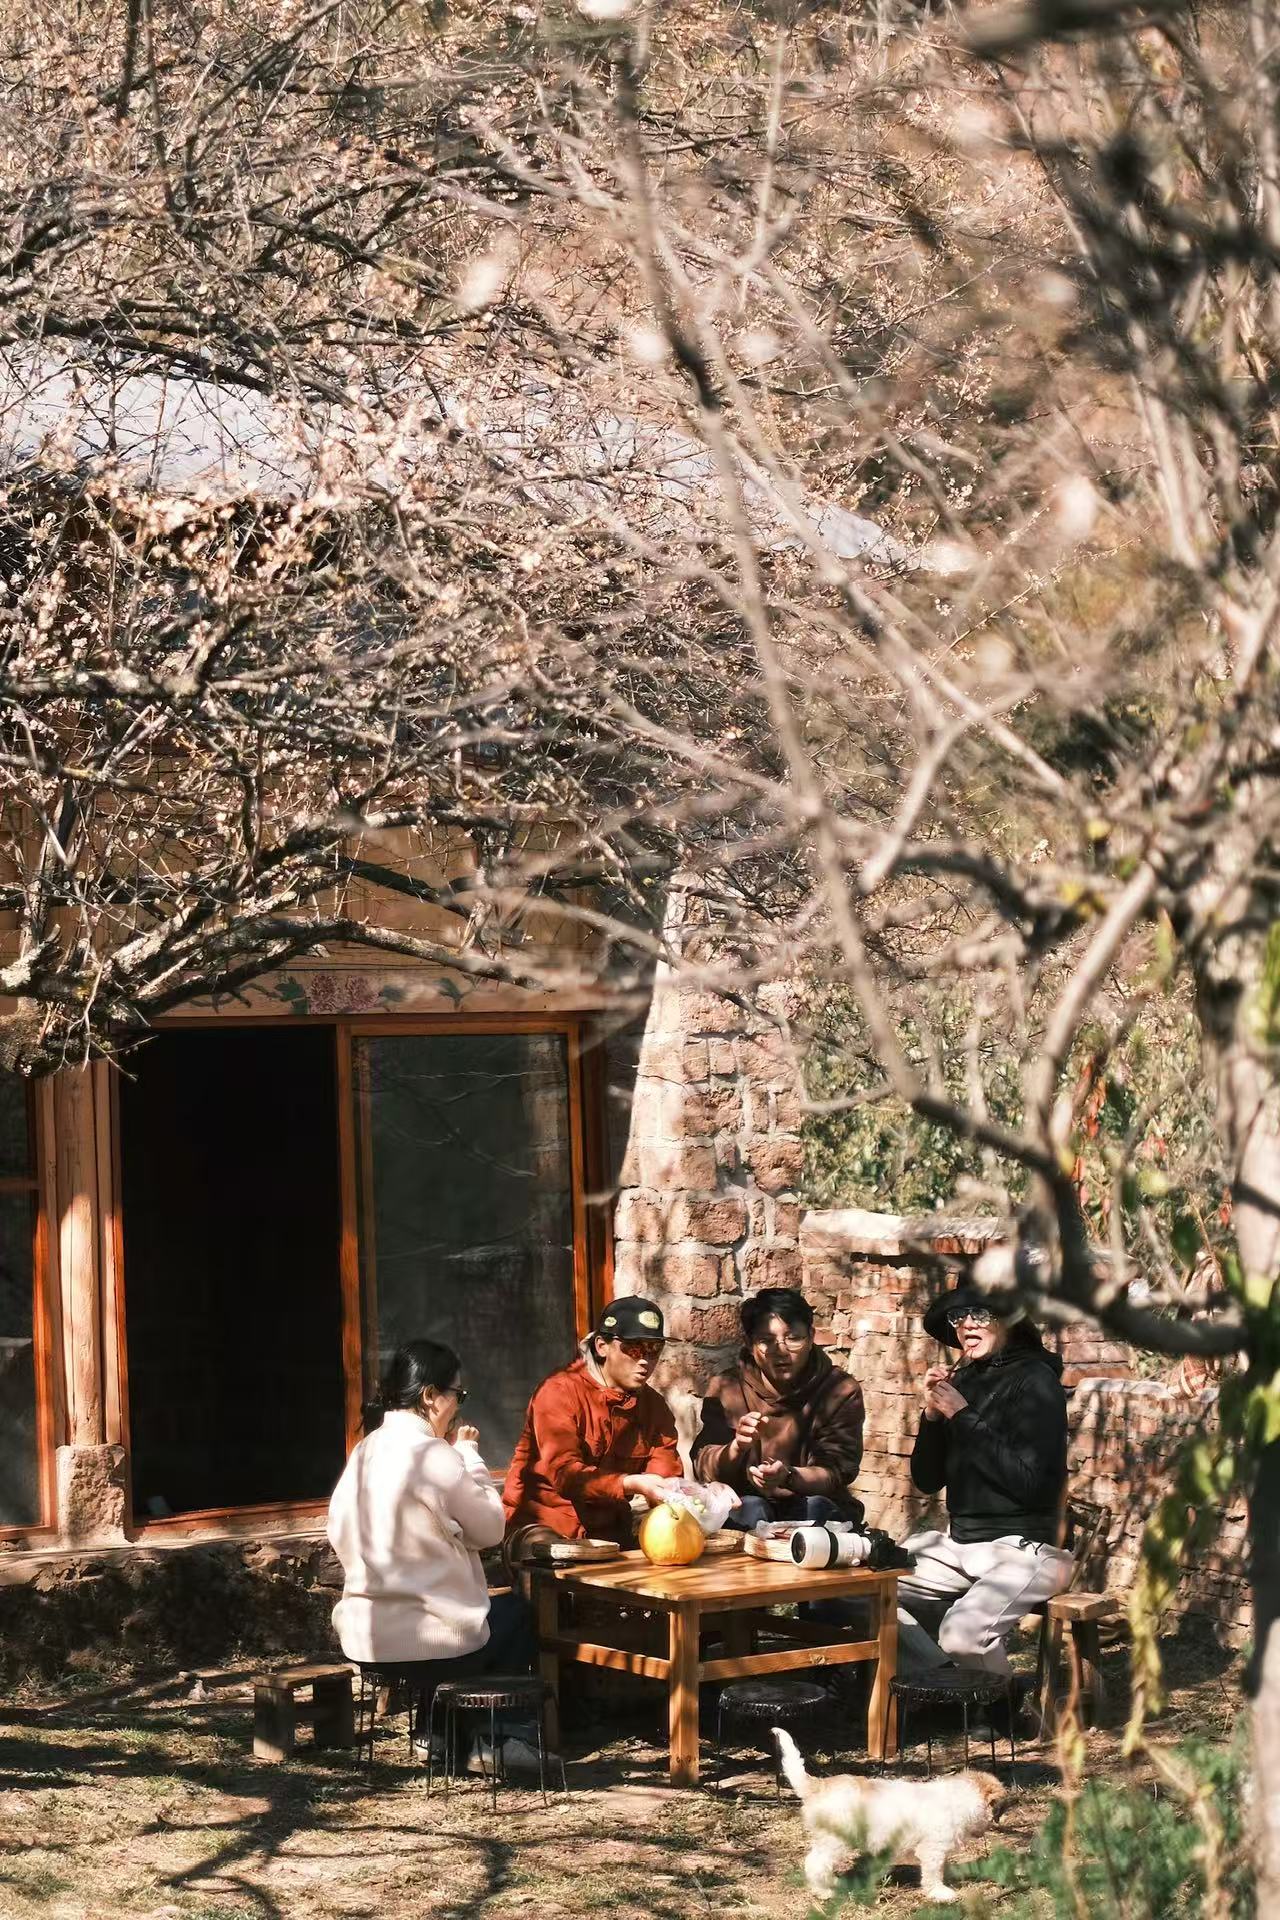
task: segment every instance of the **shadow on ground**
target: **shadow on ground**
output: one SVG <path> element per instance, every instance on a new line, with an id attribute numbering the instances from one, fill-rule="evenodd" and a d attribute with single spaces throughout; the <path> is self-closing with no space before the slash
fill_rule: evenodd
<path id="1" fill-rule="evenodd" d="M 402 1721 L 383 1735 L 372 1779 L 354 1753 L 303 1746 L 284 1766 L 254 1763 L 247 1670 L 190 1700 L 191 1677 L 155 1676 L 145 1688 L 104 1690 L 78 1703 L 0 1713 L 0 1912 L 49 1920 L 314 1920 L 369 1915 L 381 1920 L 560 1920 L 608 1913 L 612 1920 L 686 1920 L 703 1912 L 754 1920 L 803 1920 L 808 1906 L 798 1873 L 804 1846 L 798 1807 L 788 1791 L 775 1795 L 771 1756 L 752 1741 L 730 1750 L 724 1792 L 712 1792 L 712 1739 L 704 1738 L 705 1790 L 679 1793 L 666 1783 L 661 1696 L 584 1720 L 570 1716 L 566 1742 L 570 1793 L 506 1789 L 492 1813 L 487 1788 L 473 1779 L 428 1798 L 424 1770 L 408 1763 Z M 1240 1710 L 1239 1675 L 1229 1656 L 1192 1631 L 1168 1642 L 1172 1704 L 1162 1732 L 1226 1738 Z M 997 1771 L 1014 1791 L 1002 1838 L 1015 1848 L 1028 1845 L 1043 1822 L 1057 1780 L 1051 1751 L 1020 1749 L 1013 1768 L 999 1742 Z M 857 1750 L 842 1755 L 816 1725 L 800 1737 L 814 1773 L 872 1770 Z M 1120 1772 L 1118 1725 L 1087 1735 L 1090 1770 Z M 883 1888 L 877 1912 L 901 1920 L 920 1908 L 919 1888 L 908 1881 Z M 1127 1650 L 1121 1637 L 1105 1651 L 1104 1669 L 1118 1710 L 1126 1699 Z M 962 1764 L 959 1723 L 935 1726 L 934 1763 L 942 1770 Z M 923 1773 L 922 1753 L 904 1770 Z"/>
<path id="2" fill-rule="evenodd" d="M 39 1723 L 0 1724 L 0 1801 L 7 1831 L 25 1808 L 42 1813 L 35 1865 L 0 1854 L 0 1886 L 29 1905 L 80 1895 L 85 1913 L 258 1914 L 265 1920 L 295 1920 L 300 1913 L 429 1914 L 441 1920 L 473 1920 L 519 1889 L 544 1913 L 626 1912 L 629 1884 L 654 1920 L 686 1920 L 695 1883 L 700 1907 L 740 1909 L 743 1880 L 769 1877 L 774 1849 L 764 1835 L 752 1839 L 727 1799 L 714 1817 L 700 1813 L 708 1797 L 673 1793 L 662 1785 L 656 1747 L 639 1737 L 614 1744 L 601 1755 L 589 1738 L 568 1747 L 570 1794 L 508 1787 L 491 1813 L 488 1787 L 473 1777 L 428 1797 L 423 1769 L 407 1765 L 402 1731 L 383 1739 L 372 1778 L 354 1754 L 301 1748 L 287 1766 L 256 1764 L 248 1754 L 248 1702 L 78 1714 L 67 1709 Z"/>

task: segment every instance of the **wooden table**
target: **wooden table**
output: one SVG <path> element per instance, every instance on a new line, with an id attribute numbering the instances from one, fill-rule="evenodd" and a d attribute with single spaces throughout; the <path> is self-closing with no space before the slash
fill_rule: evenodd
<path id="1" fill-rule="evenodd" d="M 896 1572 L 858 1568 L 815 1570 L 741 1554 L 708 1556 L 691 1566 L 654 1567 L 637 1551 L 600 1564 L 537 1569 L 534 1576 L 541 1672 L 558 1700 L 560 1663 L 568 1660 L 667 1682 L 669 1697 L 670 1775 L 673 1786 L 696 1785 L 699 1771 L 699 1684 L 869 1661 L 875 1663 L 868 1718 L 868 1754 L 878 1760 L 896 1754 L 896 1716 L 890 1687 L 897 1656 Z M 560 1614 L 565 1591 L 622 1607 L 666 1614 L 668 1650 L 666 1657 L 598 1640 L 568 1629 Z M 755 1652 L 756 1615 L 781 1604 L 851 1598 L 873 1601 L 875 1637 L 860 1641 L 833 1625 L 769 1618 L 768 1629 L 788 1642 L 781 1649 Z M 700 1635 L 713 1615 L 725 1648 L 722 1656 L 703 1660 Z M 558 1726 L 548 1725 L 549 1743 L 558 1746 Z"/>

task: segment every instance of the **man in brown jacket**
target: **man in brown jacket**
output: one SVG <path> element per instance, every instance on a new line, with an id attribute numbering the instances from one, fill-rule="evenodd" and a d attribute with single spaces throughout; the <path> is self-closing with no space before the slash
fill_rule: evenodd
<path id="1" fill-rule="evenodd" d="M 665 1399 L 647 1383 L 664 1345 L 664 1321 L 657 1304 L 637 1296 L 622 1296 L 607 1305 L 580 1358 L 545 1380 L 534 1392 L 504 1486 L 508 1559 L 515 1566 L 535 1539 L 601 1537 L 629 1546 L 634 1536 L 630 1500 L 638 1494 L 654 1506 L 663 1500 L 666 1480 L 682 1474 L 675 1423 Z"/>
<path id="2" fill-rule="evenodd" d="M 726 1524 L 750 1529 L 765 1520 L 823 1521 L 840 1517 L 861 1521 L 864 1507 L 849 1491 L 861 1463 L 864 1410 L 861 1386 L 813 1344 L 813 1311 L 800 1292 L 786 1288 L 770 1288 L 749 1297 L 740 1307 L 744 1342 L 737 1366 L 709 1382 L 700 1429 L 692 1448 L 693 1473 L 700 1482 L 723 1481 L 739 1492 L 743 1502 Z"/>

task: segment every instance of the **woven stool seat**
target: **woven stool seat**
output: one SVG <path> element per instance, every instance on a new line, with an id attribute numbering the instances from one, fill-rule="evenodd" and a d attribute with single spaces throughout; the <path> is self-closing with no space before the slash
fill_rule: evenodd
<path id="1" fill-rule="evenodd" d="M 902 1704 L 915 1707 L 956 1704 L 984 1705 L 1006 1700 L 1008 1691 L 1006 1677 L 974 1670 L 941 1671 L 933 1675 L 907 1678 L 895 1677 L 891 1683 L 892 1691 Z"/>
<path id="2" fill-rule="evenodd" d="M 774 1745 L 766 1730 L 776 1725 L 808 1720 L 814 1713 L 831 1708 L 833 1698 L 827 1689 L 811 1681 L 749 1678 L 723 1685 L 719 1695 L 717 1713 L 715 1791 L 719 1792 L 724 1772 L 724 1727 L 726 1722 L 753 1723 L 761 1729 L 762 1745 L 772 1749 Z M 774 1750 L 775 1793 L 781 1793 L 780 1758 Z"/>
<path id="3" fill-rule="evenodd" d="M 822 1686 L 806 1681 L 775 1681 L 746 1679 L 725 1685 L 720 1692 L 719 1709 L 728 1718 L 775 1721 L 826 1707 L 830 1704 L 830 1694 Z"/>
<path id="4" fill-rule="evenodd" d="M 437 1696 L 457 1710 L 510 1710 L 537 1705 L 547 1697 L 551 1690 L 547 1682 L 533 1676 L 488 1676 L 474 1681 L 458 1682 L 441 1681 L 436 1690 Z"/>
<path id="5" fill-rule="evenodd" d="M 1011 1765 L 1016 1762 L 1013 1685 L 1010 1677 L 974 1668 L 937 1670 L 916 1676 L 897 1676 L 890 1682 L 890 1691 L 900 1713 L 900 1751 L 905 1755 L 907 1744 L 907 1725 L 910 1714 L 936 1708 L 957 1707 L 962 1715 L 965 1765 L 969 1765 L 970 1709 L 977 1707 L 992 1707 L 1003 1703 L 1008 1713 L 1008 1731 Z M 933 1733 L 926 1731 L 927 1769 L 932 1777 Z M 986 1730 L 990 1741 L 992 1763 L 995 1764 L 995 1722 L 991 1717 Z"/>
<path id="6" fill-rule="evenodd" d="M 545 1772 L 546 1710 L 555 1693 L 549 1683 L 536 1675 L 488 1675 L 465 1680 L 443 1681 L 435 1689 L 429 1714 L 429 1732 L 434 1735 L 438 1708 L 443 1716 L 443 1753 L 442 1778 L 446 1800 L 451 1782 L 458 1773 L 458 1714 L 473 1712 L 488 1714 L 489 1760 L 487 1772 L 493 1807 L 496 1812 L 498 1786 L 506 1780 L 502 1751 L 503 1716 L 510 1712 L 526 1712 L 536 1723 L 539 1789 L 547 1805 Z M 434 1787 L 435 1758 L 433 1745 L 428 1765 L 428 1795 Z M 557 1754 L 562 1790 L 568 1791 L 562 1755 Z"/>

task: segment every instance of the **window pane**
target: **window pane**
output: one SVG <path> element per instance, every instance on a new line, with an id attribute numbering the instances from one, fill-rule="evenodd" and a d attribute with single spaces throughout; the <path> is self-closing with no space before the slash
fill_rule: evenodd
<path id="1" fill-rule="evenodd" d="M 361 1042 L 359 1061 L 365 1134 L 362 1232 L 366 1291 L 366 1362 L 369 1390 L 398 1343 L 417 1336 L 441 1340 L 459 1351 L 469 1394 L 465 1415 L 480 1427 L 482 1451 L 492 1467 L 510 1458 L 533 1386 L 573 1356 L 575 1337 L 572 1200 L 566 1041 L 559 1035 L 435 1035 L 392 1037 Z"/>
<path id="2" fill-rule="evenodd" d="M 27 1175 L 30 1171 L 30 1155 L 28 1125 L 28 1083 L 16 1074 L 0 1071 L 0 1176 Z"/>
<path id="3" fill-rule="evenodd" d="M 0 1526 L 33 1525 L 39 1523 L 38 1447 L 34 1345 L 33 1238 L 34 1196 L 28 1193 L 0 1194 Z"/>

